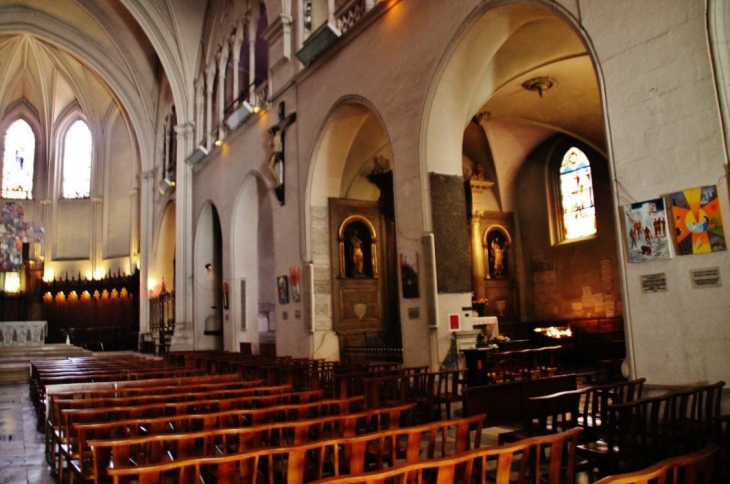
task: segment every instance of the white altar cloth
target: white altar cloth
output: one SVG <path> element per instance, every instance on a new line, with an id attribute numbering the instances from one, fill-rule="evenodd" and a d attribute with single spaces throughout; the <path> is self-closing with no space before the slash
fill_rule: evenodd
<path id="1" fill-rule="evenodd" d="M 0 322 L 0 346 L 39 346 L 44 344 L 45 337 L 47 333 L 47 321 L 9 321 L 5 322 Z"/>
<path id="2" fill-rule="evenodd" d="M 476 317 L 472 318 L 472 327 L 475 329 L 482 329 L 482 334 L 489 339 L 494 338 L 499 335 L 498 318 L 495 316 L 487 316 L 483 317 Z"/>

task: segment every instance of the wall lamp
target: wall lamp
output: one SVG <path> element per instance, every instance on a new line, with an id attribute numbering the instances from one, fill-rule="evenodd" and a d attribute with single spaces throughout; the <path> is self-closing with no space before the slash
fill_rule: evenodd
<path id="1" fill-rule="evenodd" d="M 193 153 L 187 157 L 187 162 L 192 165 L 195 165 L 199 163 L 208 155 L 209 151 L 204 145 L 199 145 Z"/>
<path id="2" fill-rule="evenodd" d="M 204 267 L 205 267 L 206 271 L 210 272 L 212 269 L 212 264 L 210 263 L 206 263 Z"/>
<path id="3" fill-rule="evenodd" d="M 225 119 L 225 123 L 229 130 L 234 130 L 254 114 L 260 112 L 260 107 L 249 103 L 248 101 L 242 101 L 240 105 Z"/>
<path id="4" fill-rule="evenodd" d="M 160 194 L 162 195 L 166 195 L 170 190 L 176 186 L 176 182 L 173 180 L 171 180 L 166 177 L 161 180 L 158 185 L 158 189 Z"/>

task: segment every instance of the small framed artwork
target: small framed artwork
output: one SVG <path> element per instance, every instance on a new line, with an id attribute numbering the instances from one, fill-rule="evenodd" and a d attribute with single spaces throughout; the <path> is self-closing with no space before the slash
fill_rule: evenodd
<path id="1" fill-rule="evenodd" d="M 674 225 L 674 234 L 679 254 L 684 255 L 707 253 L 726 250 L 726 244 L 719 196 L 715 185 L 693 188 L 670 194 L 669 197 Z"/>
<path id="2" fill-rule="evenodd" d="M 630 263 L 645 262 L 660 259 L 668 259 L 672 257 L 670 232 L 665 205 L 663 197 L 623 206 L 624 218 L 624 226 L 628 247 L 628 258 Z"/>
<path id="3" fill-rule="evenodd" d="M 241 319 L 241 330 L 247 330 L 246 309 L 246 279 L 240 279 L 240 297 Z"/>
<path id="4" fill-rule="evenodd" d="M 452 331 L 458 331 L 461 329 L 460 322 L 460 318 L 459 314 L 451 314 L 448 316 L 449 322 L 449 330 Z"/>
<path id="5" fill-rule="evenodd" d="M 279 303 L 282 304 L 289 304 L 289 294 L 288 279 L 287 275 L 277 276 L 277 288 Z"/>
<path id="6" fill-rule="evenodd" d="M 291 288 L 291 294 L 292 302 L 296 303 L 300 302 L 301 298 L 300 279 L 300 274 L 298 266 L 291 266 L 289 272 L 289 281 Z"/>

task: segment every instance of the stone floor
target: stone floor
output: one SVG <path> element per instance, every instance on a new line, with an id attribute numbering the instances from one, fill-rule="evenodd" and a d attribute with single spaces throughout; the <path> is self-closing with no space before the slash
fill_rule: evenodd
<path id="1" fill-rule="evenodd" d="M 44 437 L 36 428 L 36 419 L 35 412 L 29 397 L 28 384 L 6 384 L 0 385 L 0 484 L 44 484 L 56 482 L 50 474 L 50 468 L 45 461 Z"/>

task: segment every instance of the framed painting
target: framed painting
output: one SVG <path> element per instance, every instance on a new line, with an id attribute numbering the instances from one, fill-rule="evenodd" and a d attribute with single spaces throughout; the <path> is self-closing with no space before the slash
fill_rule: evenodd
<path id="1" fill-rule="evenodd" d="M 726 250 L 726 244 L 721 209 L 716 186 L 703 186 L 670 194 L 669 197 L 674 225 L 674 234 L 679 255 L 707 253 Z"/>
<path id="2" fill-rule="evenodd" d="M 667 259 L 672 257 L 667 216 L 664 199 L 658 198 L 623 206 L 624 222 L 624 228 L 626 236 L 628 260 L 630 263 L 645 262 L 660 259 Z"/>
<path id="3" fill-rule="evenodd" d="M 289 304 L 289 294 L 288 279 L 287 275 L 277 276 L 277 290 L 279 302 L 281 304 Z"/>

